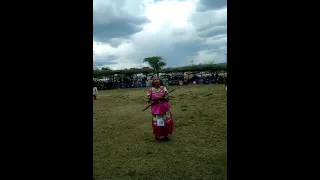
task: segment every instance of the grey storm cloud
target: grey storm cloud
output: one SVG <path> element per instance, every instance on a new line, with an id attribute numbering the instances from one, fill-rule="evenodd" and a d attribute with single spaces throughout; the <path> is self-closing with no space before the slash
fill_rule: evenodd
<path id="1" fill-rule="evenodd" d="M 205 54 L 211 54 L 215 53 L 224 54 L 225 51 L 226 53 L 226 48 L 216 47 L 217 48 L 213 48 L 205 50 Z"/>
<path id="2" fill-rule="evenodd" d="M 123 12 L 118 6 L 118 8 L 110 5 L 111 6 L 106 6 L 102 8 L 104 10 L 99 11 L 99 9 L 93 11 L 93 37 L 96 42 L 100 42 L 109 43 L 113 46 L 118 46 L 122 41 L 113 41 L 114 38 L 125 38 L 142 30 L 141 25 L 150 21 L 145 17 L 141 17 L 129 15 L 127 12 Z"/>
<path id="3" fill-rule="evenodd" d="M 113 55 L 111 55 L 107 57 L 106 60 L 117 60 L 118 57 Z"/>
<path id="4" fill-rule="evenodd" d="M 220 11 L 221 12 L 215 11 L 208 11 L 204 12 L 198 12 L 194 14 L 194 15 L 190 17 L 190 20 L 194 26 L 195 26 L 197 31 L 205 31 L 211 29 L 211 31 L 217 31 L 218 29 L 222 29 L 222 26 L 226 27 L 227 25 L 227 14 Z"/>
<path id="5" fill-rule="evenodd" d="M 109 54 L 107 50 L 99 56 L 95 56 L 94 64 L 97 66 L 105 66 L 116 67 L 121 64 L 122 67 L 136 65 L 143 62 L 143 58 L 151 56 L 162 56 L 167 63 L 167 67 L 180 66 L 191 64 L 190 60 L 201 61 L 206 61 L 212 57 L 212 60 L 219 62 L 225 61 L 225 54 L 227 50 L 226 42 L 227 32 L 227 27 L 226 0 L 201 0 L 197 5 L 197 11 L 193 13 L 188 20 L 192 26 L 192 30 L 185 27 L 181 28 L 173 27 L 166 32 L 157 34 L 157 35 L 145 33 L 146 31 L 139 33 L 142 29 L 142 25 L 150 22 L 150 20 L 143 16 L 139 16 L 137 12 L 123 10 L 122 6 L 127 2 L 123 1 L 111 1 L 94 9 L 93 20 L 93 38 L 96 43 L 107 44 L 115 48 Z M 124 46 L 118 46 L 125 43 L 129 43 Z M 114 50 L 118 47 L 120 51 Z M 128 47 L 128 51 L 124 48 Z"/>
<path id="6" fill-rule="evenodd" d="M 223 35 L 227 33 L 227 27 L 225 26 L 214 26 L 210 28 L 202 31 L 199 30 L 199 34 L 197 34 L 201 37 L 213 37 L 219 35 Z"/>
<path id="7" fill-rule="evenodd" d="M 114 60 L 112 61 L 106 61 L 108 62 L 100 61 L 94 61 L 93 64 L 95 66 L 104 66 L 108 65 L 117 64 L 118 62 Z"/>
<path id="8" fill-rule="evenodd" d="M 199 5 L 197 8 L 197 11 L 202 11 L 213 10 L 220 9 L 227 6 L 227 0 L 200 0 Z"/>
<path id="9" fill-rule="evenodd" d="M 101 66 L 115 64 L 119 63 L 117 62 L 117 58 L 119 57 L 111 55 L 110 56 L 102 57 L 96 57 L 96 61 L 95 61 L 92 63 L 96 66 Z"/>
<path id="10" fill-rule="evenodd" d="M 198 51 L 200 51 L 212 48 L 210 45 L 207 45 L 205 44 L 201 41 L 192 41 L 194 42 L 185 43 L 181 43 L 175 44 L 175 45 L 171 50 L 171 51 L 167 53 L 162 55 L 166 61 L 168 67 L 178 65 L 176 64 L 185 65 L 190 63 L 188 59 L 185 58 L 195 56 L 197 55 Z"/>
<path id="11" fill-rule="evenodd" d="M 196 55 L 197 52 L 207 48 L 209 46 L 200 41 L 195 41 L 187 43 L 176 44 L 173 50 L 174 52 L 174 54 L 183 54 L 185 56 L 191 56 Z"/>
<path id="12" fill-rule="evenodd" d="M 117 48 L 117 47 L 123 43 L 123 39 L 117 38 L 113 38 L 109 40 L 108 43 L 110 45 L 113 47 Z"/>
<path id="13" fill-rule="evenodd" d="M 203 31 L 207 29 L 209 29 L 215 26 L 226 26 L 227 24 L 227 19 L 221 19 L 223 18 L 215 19 L 214 19 L 215 17 L 206 16 L 203 12 L 202 14 L 198 16 L 194 16 L 192 21 L 195 26 L 196 26 L 197 31 Z M 197 21 L 201 18 L 209 18 L 209 20 L 204 22 L 205 21 Z"/>

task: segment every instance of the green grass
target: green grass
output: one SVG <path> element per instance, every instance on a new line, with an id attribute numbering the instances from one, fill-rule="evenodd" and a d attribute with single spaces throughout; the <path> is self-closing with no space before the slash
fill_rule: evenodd
<path id="1" fill-rule="evenodd" d="M 93 163 L 94 180 L 101 180 L 119 179 L 124 180 L 151 180 L 155 179 L 172 180 L 180 179 L 183 180 L 193 179 L 202 180 L 208 179 L 219 180 L 226 179 L 227 169 L 226 104 L 226 93 L 224 85 L 192 85 L 188 86 L 183 86 L 171 93 L 171 103 L 173 116 L 175 125 L 175 129 L 172 136 L 170 136 L 171 141 L 158 143 L 154 140 L 154 136 L 152 132 L 150 108 L 144 112 L 141 111 L 148 105 L 145 101 L 146 88 L 136 89 L 125 89 L 101 91 L 99 93 L 98 100 L 94 101 L 93 128 Z"/>

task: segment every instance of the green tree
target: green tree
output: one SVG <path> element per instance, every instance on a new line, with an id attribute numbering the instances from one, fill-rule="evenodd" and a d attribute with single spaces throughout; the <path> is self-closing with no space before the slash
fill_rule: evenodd
<path id="1" fill-rule="evenodd" d="M 112 70 L 108 67 L 102 67 L 102 70 Z"/>
<path id="2" fill-rule="evenodd" d="M 163 58 L 159 56 L 154 56 L 152 57 L 148 57 L 143 60 L 143 62 L 147 62 L 150 66 L 151 67 L 153 68 L 154 72 L 155 73 L 156 73 L 159 78 L 159 72 L 165 65 L 166 67 L 166 63 L 165 63 Z"/>
<path id="3" fill-rule="evenodd" d="M 103 72 L 100 70 L 99 69 L 95 69 L 94 71 L 93 69 L 93 78 L 101 78 L 103 76 Z"/>

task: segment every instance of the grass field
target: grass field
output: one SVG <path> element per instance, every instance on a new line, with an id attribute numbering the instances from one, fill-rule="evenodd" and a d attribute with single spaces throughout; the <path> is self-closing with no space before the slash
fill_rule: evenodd
<path id="1" fill-rule="evenodd" d="M 125 179 L 132 180 L 151 180 L 155 179 L 168 180 L 182 180 L 195 179 L 200 180 L 211 179 L 216 180 L 227 179 L 227 152 L 226 97 L 225 85 L 197 85 L 183 86 L 171 93 L 171 102 L 173 118 L 174 118 L 175 128 L 170 142 L 156 142 L 152 132 L 150 108 L 144 112 L 141 111 L 147 106 L 145 99 L 147 88 L 133 89 L 125 89 L 101 91 L 99 93 L 98 100 L 94 101 L 93 106 L 94 111 L 93 118 L 93 153 L 93 172 L 95 180 Z M 169 86 L 169 90 L 173 88 Z"/>

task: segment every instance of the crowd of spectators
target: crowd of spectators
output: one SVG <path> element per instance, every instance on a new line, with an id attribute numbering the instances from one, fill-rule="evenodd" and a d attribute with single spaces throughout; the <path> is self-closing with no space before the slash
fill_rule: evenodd
<path id="1" fill-rule="evenodd" d="M 110 89 L 131 88 L 136 88 L 149 87 L 151 83 L 151 80 L 146 78 L 130 78 L 127 77 L 123 78 L 116 79 L 102 80 L 93 80 L 93 86 L 97 87 L 99 91 L 100 90 Z M 164 77 L 168 83 L 169 86 L 181 85 L 200 84 L 225 84 L 227 79 L 227 78 L 220 75 L 216 74 L 209 76 L 194 76 L 191 78 L 186 78 L 182 76 L 174 76 L 172 77 L 168 76 Z"/>

